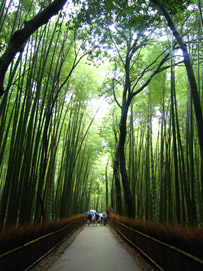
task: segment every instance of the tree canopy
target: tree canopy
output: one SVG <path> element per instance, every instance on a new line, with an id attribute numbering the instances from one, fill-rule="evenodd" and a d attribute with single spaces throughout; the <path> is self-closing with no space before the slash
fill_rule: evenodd
<path id="1" fill-rule="evenodd" d="M 0 8 L 0 139 L 0 199 L 1 227 L 35 222 L 45 219 L 61 218 L 79 213 L 84 213 L 89 209 L 96 209 L 100 212 L 106 209 L 107 205 L 111 205 L 115 213 L 145 220 L 156 220 L 165 223 L 174 223 L 198 225 L 202 223 L 203 205 L 203 131 L 202 104 L 203 100 L 202 75 L 202 23 L 201 1 L 168 1 L 162 0 L 124 1 L 101 0 L 103 1 L 25 1 L 2 1 Z M 103 112 L 102 120 L 97 116 Z M 103 107 L 108 103 L 108 111 Z"/>

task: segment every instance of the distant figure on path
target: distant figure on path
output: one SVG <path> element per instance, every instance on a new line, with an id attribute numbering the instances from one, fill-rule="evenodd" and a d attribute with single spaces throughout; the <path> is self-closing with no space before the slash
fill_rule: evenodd
<path id="1" fill-rule="evenodd" d="M 91 221 L 94 226 L 95 224 L 96 218 L 95 214 L 92 214 L 92 216 Z"/>
<path id="2" fill-rule="evenodd" d="M 88 225 L 90 225 L 91 224 L 91 220 L 92 218 L 91 214 L 89 214 L 87 220 Z"/>

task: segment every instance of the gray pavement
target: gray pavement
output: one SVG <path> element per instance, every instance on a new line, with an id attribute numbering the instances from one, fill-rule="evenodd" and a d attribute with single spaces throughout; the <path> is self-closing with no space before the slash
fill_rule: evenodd
<path id="1" fill-rule="evenodd" d="M 72 244 L 66 248 L 66 249 L 59 259 L 54 262 L 49 268 L 50 271 L 115 271 L 141 271 L 135 259 L 118 241 L 114 236 L 111 231 L 107 226 L 86 226 L 76 237 Z"/>

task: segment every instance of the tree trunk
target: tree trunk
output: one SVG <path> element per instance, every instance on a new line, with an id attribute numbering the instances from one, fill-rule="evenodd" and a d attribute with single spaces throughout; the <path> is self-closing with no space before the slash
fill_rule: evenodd
<path id="1" fill-rule="evenodd" d="M 132 194 L 133 201 L 133 205 L 135 209 L 135 214 L 136 212 L 136 206 L 135 202 L 136 196 L 136 180 L 137 182 L 136 171 L 135 154 L 135 145 L 134 140 L 135 142 L 134 135 L 134 127 L 133 110 L 133 103 L 131 103 L 130 112 L 130 136 L 129 153 L 129 178 L 130 186 Z"/>
<path id="2" fill-rule="evenodd" d="M 108 161 L 106 165 L 105 176 L 106 190 L 106 209 L 108 205 L 108 172 L 107 174 L 108 167 Z"/>
<path id="3" fill-rule="evenodd" d="M 175 200 L 176 208 L 176 218 L 178 223 L 180 223 L 182 222 L 181 215 L 180 196 L 180 183 L 179 174 L 178 159 L 177 152 L 178 154 L 176 135 L 177 131 L 176 131 L 175 112 L 175 108 L 174 110 L 175 104 L 174 106 L 175 94 L 175 76 L 173 66 L 173 40 L 172 38 L 171 47 L 171 112 L 172 124 L 173 144 L 174 165 L 175 177 Z"/>
<path id="4" fill-rule="evenodd" d="M 123 187 L 124 187 L 126 206 L 127 204 L 128 217 L 135 217 L 135 213 L 133 203 L 130 187 L 128 180 L 127 172 L 126 167 L 126 162 L 125 158 L 124 147 L 126 136 L 126 128 L 127 114 L 130 102 L 128 103 L 123 103 L 121 112 L 120 129 L 119 144 L 118 142 L 117 154 L 119 158 L 120 164 L 120 168 L 122 179 Z"/>
<path id="5" fill-rule="evenodd" d="M 122 201 L 121 194 L 121 190 L 119 174 L 119 164 L 118 155 L 117 151 L 116 151 L 114 163 L 114 173 L 116 189 L 116 202 L 117 210 L 119 215 L 123 215 Z"/>

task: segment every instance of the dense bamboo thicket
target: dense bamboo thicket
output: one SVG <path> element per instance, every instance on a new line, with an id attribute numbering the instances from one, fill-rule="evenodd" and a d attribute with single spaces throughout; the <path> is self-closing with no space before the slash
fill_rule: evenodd
<path id="1" fill-rule="evenodd" d="M 203 189 L 202 114 L 203 92 L 202 47 L 202 20 L 201 1 L 182 0 L 170 5 L 164 1 L 67 1 L 64 9 L 58 5 L 60 1 L 20 1 L 2 1 L 0 5 L 0 70 L 5 69 L 4 62 L 15 41 L 20 48 L 12 58 L 4 76 L 0 75 L 0 85 L 4 86 L 0 93 L 0 227 L 38 223 L 42 220 L 50 220 L 65 217 L 95 209 L 100 212 L 106 209 L 106 205 L 111 205 L 115 213 L 144 220 L 154 220 L 163 223 L 174 223 L 201 226 L 203 219 Z M 43 10 L 47 15 L 51 3 L 57 6 L 46 23 L 40 21 L 22 45 L 22 30 L 26 30 L 26 25 L 31 26 L 31 19 Z M 109 110 L 102 122 L 97 115 L 97 103 L 100 97 L 104 97 Z"/>
<path id="2" fill-rule="evenodd" d="M 68 29 L 65 21 L 64 14 L 60 14 L 55 20 L 38 30 L 30 39 L 24 48 L 24 52 L 19 54 L 11 66 L 6 79 L 8 85 L 4 95 L 1 100 L 0 110 L 1 126 L 1 137 L 0 158 L 1 162 L 0 203 L 0 224 L 8 226 L 17 224 L 21 225 L 44 219 L 62 218 L 77 213 L 84 213 L 89 206 L 88 199 L 90 191 L 90 171 L 95 154 L 91 152 L 94 144 L 88 144 L 87 132 L 92 121 L 88 114 L 86 101 L 89 95 L 88 87 L 92 87 L 91 92 L 95 89 L 94 82 L 86 71 L 79 70 L 78 73 L 72 73 L 85 55 L 80 53 L 80 48 L 77 43 L 77 33 Z M 14 32 L 25 19 L 25 7 L 22 2 L 17 8 L 10 2 L 10 4 L 15 11 L 9 13 L 9 6 L 1 6 L 3 12 L 8 11 L 7 17 L 1 17 L 1 26 L 5 27 L 12 23 L 14 27 L 10 30 Z"/>
<path id="3" fill-rule="evenodd" d="M 144 93 L 137 95 L 131 102 L 127 122 L 125 149 L 126 166 L 129 184 L 132 195 L 132 204 L 135 214 L 135 218 L 146 220 L 152 220 L 159 221 L 163 223 L 175 223 L 195 225 L 202 225 L 203 203 L 203 170 L 201 145 L 197 125 L 197 116 L 195 115 L 193 103 L 193 95 L 184 66 L 178 61 L 181 61 L 181 51 L 177 52 L 173 36 L 169 32 L 166 38 L 168 42 L 169 57 L 167 61 L 168 68 L 157 75 L 153 79 L 145 89 Z M 198 11 L 190 17 L 195 21 L 192 35 L 186 29 L 186 41 L 192 64 L 198 89 L 199 100 L 202 108 L 202 67 L 200 58 L 201 52 L 201 38 L 202 32 L 201 19 Z M 127 191 L 123 181 L 121 187 L 122 188 L 123 208 L 121 208 L 118 197 L 113 199 L 112 205 L 118 214 L 129 215 L 129 207 L 124 197 Z M 147 57 L 147 64 L 157 49 L 150 47 L 151 51 L 143 53 L 142 58 Z M 115 186 L 111 188 L 118 193 L 117 177 L 115 173 Z M 114 79 L 114 84 L 117 84 L 118 76 Z M 114 116 L 112 122 L 117 120 Z M 122 58 L 119 54 L 120 61 L 122 62 Z M 188 24 L 193 23 L 189 19 Z M 112 128 L 112 134 L 116 130 Z M 202 118 L 202 111 L 199 117 Z M 127 77 L 127 72 L 125 69 L 125 74 Z M 134 77 L 131 82 L 133 84 Z M 125 90 L 123 87 L 123 94 Z"/>
<path id="4" fill-rule="evenodd" d="M 131 188 L 133 193 L 134 201 L 136 212 L 135 214 L 137 218 L 147 220 L 155 220 L 167 223 L 182 223 L 197 224 L 202 223 L 202 209 L 203 205 L 202 188 L 202 156 L 198 142 L 198 138 L 191 98 L 191 93 L 186 80 L 184 85 L 178 82 L 184 70 L 180 69 L 176 73 L 171 69 L 172 74 L 164 74 L 160 79 L 161 84 L 159 84 L 160 92 L 159 97 L 156 93 L 157 90 L 152 86 L 148 89 L 146 104 L 146 113 L 141 110 L 146 117 L 141 120 L 139 127 L 134 127 L 133 123 L 136 121 L 136 114 L 132 111 L 129 123 L 129 140 L 126 146 L 126 153 L 128 160 L 128 165 Z M 152 95 L 155 94 L 160 103 L 152 108 Z M 174 80 L 170 82 L 166 79 L 169 75 Z M 135 102 L 132 107 L 141 106 Z M 177 90 L 181 87 L 181 92 Z"/>

